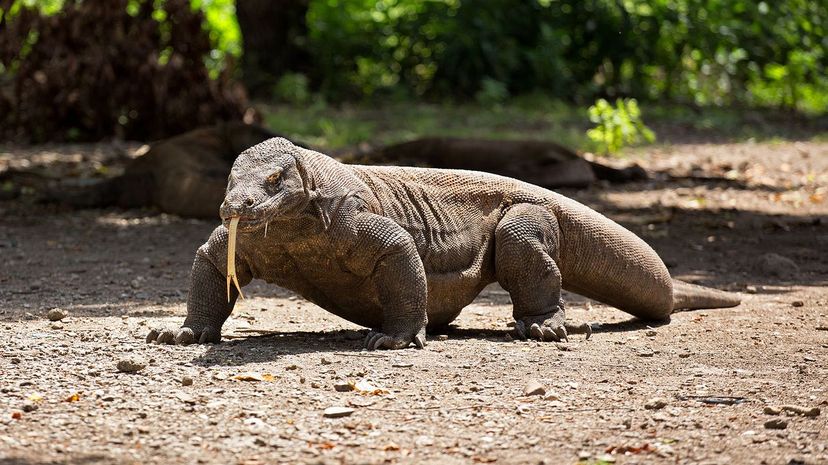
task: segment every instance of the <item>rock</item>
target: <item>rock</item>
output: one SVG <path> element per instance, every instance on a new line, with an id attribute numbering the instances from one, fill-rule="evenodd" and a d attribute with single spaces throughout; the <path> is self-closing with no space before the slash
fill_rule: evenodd
<path id="1" fill-rule="evenodd" d="M 657 331 L 653 329 L 648 329 L 645 333 L 646 336 L 650 337 L 654 337 L 657 335 Z"/>
<path id="2" fill-rule="evenodd" d="M 769 420 L 764 423 L 764 427 L 767 429 L 778 429 L 776 430 L 786 429 L 788 424 L 787 420 L 779 418 L 775 418 L 770 420 Z"/>
<path id="3" fill-rule="evenodd" d="M 652 398 L 645 403 L 644 408 L 650 410 L 658 410 L 663 408 L 668 405 L 669 402 L 663 398 Z"/>
<path id="4" fill-rule="evenodd" d="M 536 380 L 529 380 L 526 384 L 524 388 L 524 395 L 527 396 L 541 395 L 542 397 L 546 392 L 546 388 Z"/>
<path id="5" fill-rule="evenodd" d="M 146 362 L 134 357 L 125 358 L 118 361 L 116 366 L 118 371 L 127 373 L 131 373 L 139 371 L 146 367 Z"/>
<path id="6" fill-rule="evenodd" d="M 435 339 L 438 341 L 444 341 L 448 340 L 448 335 L 444 334 L 439 334 L 441 335 L 437 335 Z"/>
<path id="7" fill-rule="evenodd" d="M 59 322 L 53 322 L 50 324 L 50 328 L 55 330 L 59 330 L 64 328 L 63 324 Z"/>
<path id="8" fill-rule="evenodd" d="M 782 409 L 778 407 L 770 406 L 766 406 L 763 410 L 764 413 L 770 415 L 778 415 L 781 413 Z"/>
<path id="9" fill-rule="evenodd" d="M 183 378 L 182 376 L 181 382 L 182 386 L 189 386 L 193 385 L 193 378 L 188 376 L 184 376 Z"/>
<path id="10" fill-rule="evenodd" d="M 644 348 L 637 351 L 636 355 L 640 357 L 652 357 L 656 354 L 655 353 L 654 351 L 648 348 Z"/>
<path id="11" fill-rule="evenodd" d="M 767 275 L 779 277 L 788 277 L 799 272 L 799 266 L 792 260 L 784 256 L 774 253 L 768 253 L 759 257 L 756 264 L 760 271 Z"/>
<path id="12" fill-rule="evenodd" d="M 334 384 L 334 389 L 338 392 L 349 392 L 355 389 L 354 383 L 349 382 L 345 381 L 339 381 Z"/>
<path id="13" fill-rule="evenodd" d="M 25 413 L 32 412 L 38 409 L 38 407 L 35 403 L 27 402 L 23 404 L 22 409 Z"/>
<path id="14" fill-rule="evenodd" d="M 323 416 L 327 418 L 339 418 L 349 416 L 355 412 L 355 409 L 350 408 L 346 407 L 338 407 L 331 407 L 324 409 Z"/>
<path id="15" fill-rule="evenodd" d="M 791 302 L 792 307 L 802 307 L 804 306 L 804 302 L 799 300 Z"/>
<path id="16" fill-rule="evenodd" d="M 59 308 L 54 308 L 50 310 L 49 310 L 47 314 L 47 318 L 51 321 L 59 321 L 65 318 L 66 318 L 67 314 L 65 311 Z"/>
<path id="17" fill-rule="evenodd" d="M 563 351 L 576 351 L 578 348 L 578 343 L 570 342 L 555 342 L 555 345 L 558 350 Z"/>

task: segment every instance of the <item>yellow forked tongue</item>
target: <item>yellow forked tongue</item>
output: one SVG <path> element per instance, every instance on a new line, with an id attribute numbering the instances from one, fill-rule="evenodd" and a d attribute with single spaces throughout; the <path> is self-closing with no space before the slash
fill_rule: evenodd
<path id="1" fill-rule="evenodd" d="M 237 229 L 240 218 L 238 217 L 232 217 L 230 221 L 229 227 L 228 246 L 227 250 L 228 254 L 227 259 L 227 290 L 228 304 L 231 299 L 230 291 L 231 287 L 231 280 L 238 291 L 240 296 L 244 299 L 236 274 L 235 258 L 236 244 Z"/>

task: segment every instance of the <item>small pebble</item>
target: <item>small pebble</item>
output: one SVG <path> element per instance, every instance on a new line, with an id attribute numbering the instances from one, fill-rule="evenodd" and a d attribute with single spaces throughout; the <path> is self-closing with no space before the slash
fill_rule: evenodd
<path id="1" fill-rule="evenodd" d="M 437 335 L 435 339 L 439 341 L 444 341 L 448 340 L 448 335 L 444 334 L 439 334 L 441 335 Z"/>
<path id="2" fill-rule="evenodd" d="M 146 367 L 146 363 L 136 358 L 126 358 L 118 361 L 116 366 L 118 371 L 123 372 L 130 373 L 140 371 Z"/>
<path id="3" fill-rule="evenodd" d="M 653 350 L 644 348 L 646 349 L 641 349 L 637 351 L 637 355 L 640 357 L 653 357 L 655 353 Z"/>
<path id="4" fill-rule="evenodd" d="M 787 420 L 779 418 L 776 418 L 769 420 L 764 423 L 764 427 L 767 429 L 776 429 L 780 430 L 782 429 L 786 429 L 788 424 Z"/>
<path id="5" fill-rule="evenodd" d="M 778 415 L 782 412 L 781 408 L 776 407 L 772 406 L 765 406 L 763 410 L 764 413 L 770 415 Z"/>
<path id="6" fill-rule="evenodd" d="M 189 386 L 193 385 L 193 378 L 188 376 L 184 376 L 181 380 L 181 384 L 184 386 Z"/>
<path id="7" fill-rule="evenodd" d="M 524 396 L 544 395 L 546 392 L 546 388 L 536 380 L 529 380 L 526 384 L 524 388 Z"/>
<path id="8" fill-rule="evenodd" d="M 790 304 L 794 307 L 802 307 L 804 306 L 804 302 L 802 301 L 794 301 Z"/>
<path id="9" fill-rule="evenodd" d="M 23 403 L 22 410 L 25 412 L 30 412 L 34 411 L 38 409 L 38 406 L 32 403 L 28 402 L 24 404 Z"/>
<path id="10" fill-rule="evenodd" d="M 50 324 L 50 328 L 55 330 L 59 330 L 64 328 L 63 324 L 59 322 L 53 322 Z"/>
<path id="11" fill-rule="evenodd" d="M 649 337 L 653 337 L 657 335 L 657 331 L 653 329 L 648 329 L 645 333 L 645 335 Z"/>
<path id="12" fill-rule="evenodd" d="M 351 408 L 345 407 L 329 407 L 324 410 L 323 416 L 329 418 L 337 418 L 349 416 L 355 412 L 355 410 Z"/>
<path id="13" fill-rule="evenodd" d="M 65 318 L 66 318 L 67 314 L 65 311 L 59 308 L 54 308 L 50 310 L 49 310 L 47 314 L 47 318 L 51 321 L 59 321 Z"/>
<path id="14" fill-rule="evenodd" d="M 658 410 L 663 408 L 668 405 L 668 400 L 661 398 L 652 398 L 645 403 L 644 408 L 650 410 Z"/>

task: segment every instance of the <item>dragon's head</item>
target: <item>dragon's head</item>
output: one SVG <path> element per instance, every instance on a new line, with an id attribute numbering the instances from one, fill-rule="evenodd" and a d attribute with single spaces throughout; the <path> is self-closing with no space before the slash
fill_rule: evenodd
<path id="1" fill-rule="evenodd" d="M 239 217 L 239 231 L 250 232 L 263 228 L 268 221 L 297 217 L 307 205 L 309 197 L 299 153 L 300 149 L 284 138 L 271 138 L 244 151 L 235 160 L 229 176 L 224 200 L 220 207 L 220 216 L 226 224 L 232 217 Z"/>

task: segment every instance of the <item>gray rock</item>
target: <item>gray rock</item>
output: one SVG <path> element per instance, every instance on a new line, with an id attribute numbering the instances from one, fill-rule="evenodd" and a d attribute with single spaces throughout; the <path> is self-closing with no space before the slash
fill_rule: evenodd
<path id="1" fill-rule="evenodd" d="M 526 384 L 524 388 L 524 396 L 543 395 L 546 393 L 546 388 L 536 380 L 529 380 Z"/>
<path id="2" fill-rule="evenodd" d="M 669 402 L 663 398 L 652 398 L 645 403 L 644 408 L 650 410 L 658 410 L 663 408 L 667 406 Z"/>
<path id="3" fill-rule="evenodd" d="M 59 308 L 54 308 L 50 310 L 49 310 L 47 314 L 47 318 L 51 321 L 59 321 L 65 318 L 66 318 L 67 314 L 65 311 Z"/>
<path id="4" fill-rule="evenodd" d="M 338 407 L 331 407 L 324 409 L 323 416 L 327 418 L 337 418 L 349 416 L 355 412 L 355 410 L 351 408 L 345 407 Z"/>
<path id="5" fill-rule="evenodd" d="M 775 418 L 770 420 L 769 420 L 764 423 L 764 427 L 767 429 L 777 429 L 779 430 L 787 428 L 788 422 L 787 420 L 779 418 Z"/>
<path id="6" fill-rule="evenodd" d="M 799 271 L 799 267 L 794 261 L 787 257 L 774 253 L 768 253 L 759 257 L 756 263 L 756 265 L 760 271 L 766 275 L 781 277 L 788 277 L 797 274 Z"/>
<path id="7" fill-rule="evenodd" d="M 116 366 L 118 371 L 128 373 L 136 372 L 141 370 L 146 367 L 146 362 L 134 357 L 125 358 L 118 361 Z"/>

